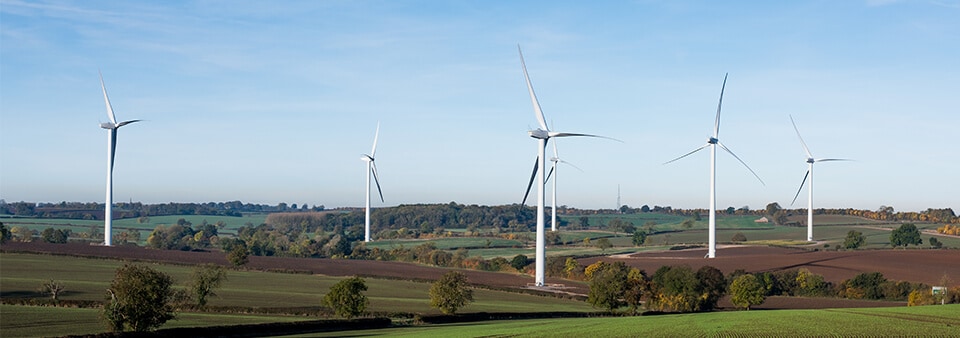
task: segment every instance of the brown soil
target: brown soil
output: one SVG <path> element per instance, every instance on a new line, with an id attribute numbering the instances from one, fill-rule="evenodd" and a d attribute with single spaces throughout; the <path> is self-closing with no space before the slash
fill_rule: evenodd
<path id="1" fill-rule="evenodd" d="M 533 276 L 517 274 L 460 269 L 442 268 L 402 262 L 336 259 L 274 257 L 250 256 L 245 268 L 259 270 L 297 271 L 330 276 L 351 276 L 355 275 L 424 280 L 436 280 L 445 273 L 456 269 L 466 274 L 470 283 L 498 288 L 521 289 L 534 281 Z M 87 257 L 100 257 L 127 260 L 151 261 L 192 265 L 206 263 L 229 265 L 224 252 L 196 252 L 150 249 L 134 246 L 119 246 L 107 247 L 74 243 L 62 244 L 9 242 L 2 245 L 2 252 L 30 252 L 71 255 Z M 589 291 L 585 284 L 554 278 L 546 278 L 546 284 L 564 284 L 565 288 L 561 291 L 585 295 Z"/>

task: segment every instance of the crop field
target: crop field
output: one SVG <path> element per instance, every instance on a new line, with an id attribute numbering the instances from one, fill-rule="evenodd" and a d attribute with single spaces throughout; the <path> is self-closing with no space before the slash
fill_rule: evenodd
<path id="1" fill-rule="evenodd" d="M 368 336 L 424 337 L 586 337 L 706 337 L 710 336 L 739 337 L 775 336 L 780 337 L 841 336 L 879 337 L 894 336 L 956 336 L 960 325 L 960 304 L 939 306 L 851 309 L 751 311 L 740 311 L 632 317 L 543 319 L 465 323 L 318 334 L 310 335 L 319 337 Z"/>
<path id="2" fill-rule="evenodd" d="M 258 225 L 264 222 L 267 214 L 246 214 L 242 217 L 198 215 L 177 215 L 148 217 L 147 221 L 141 224 L 137 218 L 114 219 L 113 224 L 114 232 L 135 229 L 141 231 L 141 237 L 145 239 L 156 226 L 176 224 L 181 217 L 194 225 L 202 223 L 205 219 L 208 223 L 214 224 L 222 220 L 226 225 L 221 232 L 234 234 L 238 228 L 249 222 L 254 225 Z M 0 221 L 7 227 L 18 226 L 24 226 L 30 229 L 40 231 L 46 228 L 70 229 L 74 233 L 88 232 L 92 228 L 97 228 L 102 234 L 103 220 L 92 220 L 43 218 L 1 217 Z"/>
<path id="3" fill-rule="evenodd" d="M 363 244 L 368 248 L 378 248 L 386 250 L 398 247 L 411 248 L 430 242 L 434 244 L 438 249 L 477 248 L 500 247 L 521 247 L 526 246 L 522 241 L 491 237 L 453 237 L 451 238 L 423 239 L 382 240 L 373 241 Z"/>

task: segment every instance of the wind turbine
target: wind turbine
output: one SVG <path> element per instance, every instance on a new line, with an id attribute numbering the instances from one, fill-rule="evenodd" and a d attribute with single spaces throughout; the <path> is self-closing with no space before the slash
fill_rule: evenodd
<path id="1" fill-rule="evenodd" d="M 546 180 L 550 180 L 551 176 L 553 176 L 552 199 L 552 216 L 551 231 L 557 231 L 557 215 L 556 211 L 557 203 L 557 196 L 558 164 L 563 163 L 571 166 L 582 172 L 583 170 L 569 162 L 563 160 L 559 158 L 557 147 L 557 143 L 556 140 L 553 144 L 554 157 L 551 158 L 552 165 L 551 169 L 546 178 Z"/>
<path id="2" fill-rule="evenodd" d="M 377 187 L 381 202 L 384 202 L 382 192 L 379 183 L 375 163 L 375 155 L 379 130 L 379 122 L 378 122 L 372 149 L 369 155 L 365 154 L 360 159 L 368 163 L 366 171 L 367 175 L 366 179 L 365 220 L 365 242 L 370 242 L 370 183 L 371 173 L 373 177 Z"/>
<path id="3" fill-rule="evenodd" d="M 807 156 L 808 170 L 791 204 L 792 206 L 798 197 L 803 188 L 804 182 L 805 184 L 809 176 L 807 219 L 807 241 L 813 241 L 813 164 L 817 162 L 838 161 L 850 161 L 847 159 L 833 159 L 829 158 L 821 159 L 815 159 L 807 146 L 803 140 L 791 114 L 790 118 L 794 128 Z"/>
<path id="4" fill-rule="evenodd" d="M 118 123 L 104 85 L 102 74 L 98 71 L 99 76 L 108 116 L 110 121 L 99 124 L 101 128 L 109 130 L 108 137 L 107 160 L 106 197 L 105 205 L 104 226 L 104 246 L 112 246 L 112 211 L 113 189 L 112 180 L 118 129 L 121 127 L 128 124 L 141 121 L 142 120 L 131 120 Z"/>
<path id="5" fill-rule="evenodd" d="M 718 146 L 727 152 L 735 158 L 749 170 L 761 183 L 765 185 L 758 175 L 742 160 L 727 147 L 721 143 L 718 138 L 720 122 L 720 116 L 722 104 L 722 99 L 728 74 L 725 75 L 718 104 L 715 122 L 715 126 L 713 132 L 713 136 L 709 138 L 706 144 L 686 154 L 665 163 L 663 164 L 668 164 L 688 156 L 710 146 L 711 155 L 710 156 L 710 197 L 709 206 L 710 210 L 709 219 L 708 252 L 706 258 L 715 258 L 716 252 L 716 199 L 715 188 L 716 166 L 716 147 Z"/>
<path id="6" fill-rule="evenodd" d="M 537 99 L 526 68 L 521 49 L 518 44 L 518 50 L 521 60 L 521 64 L 536 118 L 539 125 L 538 129 L 528 131 L 529 136 L 538 140 L 538 156 L 522 204 L 525 204 L 526 199 L 535 180 L 538 189 L 537 204 L 536 250 L 535 263 L 536 270 L 535 277 L 535 286 L 544 286 L 545 259 L 544 198 L 544 189 L 545 149 L 549 139 L 555 137 L 572 137 L 576 136 L 606 138 L 608 137 L 587 134 L 558 132 L 549 129 L 539 103 Z"/>

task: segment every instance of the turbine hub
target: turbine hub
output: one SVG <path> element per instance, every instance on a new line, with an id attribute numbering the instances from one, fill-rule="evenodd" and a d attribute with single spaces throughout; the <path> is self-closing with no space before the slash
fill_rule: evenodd
<path id="1" fill-rule="evenodd" d="M 815 159 L 813 158 L 809 158 L 805 161 L 808 163 L 814 163 L 815 161 Z"/>
<path id="2" fill-rule="evenodd" d="M 711 144 L 716 144 L 718 143 L 718 139 L 713 137 L 709 137 L 711 138 L 708 138 L 708 143 Z"/>
<path id="3" fill-rule="evenodd" d="M 374 160 L 373 158 L 368 155 L 363 155 L 361 158 L 361 160 L 368 162 L 373 162 Z"/>

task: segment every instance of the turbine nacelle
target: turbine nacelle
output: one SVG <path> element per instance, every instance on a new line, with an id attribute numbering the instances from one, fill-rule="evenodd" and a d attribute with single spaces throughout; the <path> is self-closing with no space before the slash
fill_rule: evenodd
<path id="1" fill-rule="evenodd" d="M 817 162 L 814 158 L 807 158 L 806 162 L 811 164 Z"/>
<path id="2" fill-rule="evenodd" d="M 361 160 L 367 162 L 374 162 L 375 160 L 371 156 L 367 155 L 362 155 Z"/>
<path id="3" fill-rule="evenodd" d="M 550 138 L 551 136 L 549 131 L 541 129 L 535 129 L 537 130 L 532 130 L 528 131 L 529 136 L 536 139 L 543 139 L 545 140 Z"/>
<path id="4" fill-rule="evenodd" d="M 714 137 L 710 137 L 709 139 L 708 137 L 708 144 L 716 144 L 720 141 L 718 139 Z"/>

